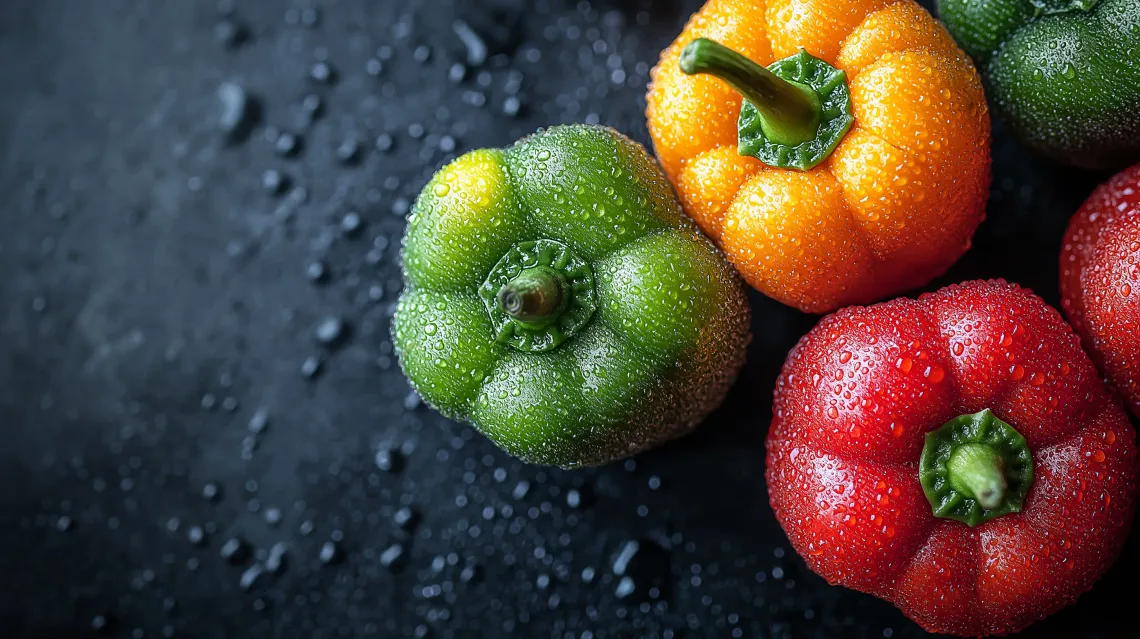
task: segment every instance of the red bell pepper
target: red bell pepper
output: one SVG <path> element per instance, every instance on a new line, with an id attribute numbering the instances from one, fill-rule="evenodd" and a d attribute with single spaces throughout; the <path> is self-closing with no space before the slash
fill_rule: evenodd
<path id="1" fill-rule="evenodd" d="M 812 569 L 829 581 L 885 598 L 929 631 L 965 635 L 1003 634 L 1016 631 L 1072 602 L 1106 571 L 1123 546 L 1134 513 L 1137 482 L 1135 432 L 1060 314 L 1032 293 L 1000 280 L 956 285 L 918 298 L 844 309 L 822 320 L 789 354 L 775 391 L 774 418 L 767 443 L 767 477 L 772 508 L 792 543 Z"/>
<path id="2" fill-rule="evenodd" d="M 1096 363 L 1128 402 L 1134 414 L 1140 415 L 1140 163 L 1123 171 L 1094 191 L 1070 222 L 1061 253 L 1061 275 L 1062 307 Z"/>

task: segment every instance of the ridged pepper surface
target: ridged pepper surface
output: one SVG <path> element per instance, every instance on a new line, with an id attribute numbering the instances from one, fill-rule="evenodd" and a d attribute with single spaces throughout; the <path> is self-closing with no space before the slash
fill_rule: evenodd
<path id="1" fill-rule="evenodd" d="M 761 292 L 803 311 L 824 313 L 850 304 L 873 302 L 921 285 L 942 273 L 968 249 L 974 230 L 983 219 L 990 178 L 990 120 L 981 81 L 971 62 L 942 27 L 913 0 L 710 0 L 692 19 L 656 65 L 647 99 L 649 127 L 655 150 L 690 216 L 720 245 L 747 281 Z"/>
<path id="2" fill-rule="evenodd" d="M 885 598 L 929 631 L 969 636 L 1012 633 L 1072 602 L 1110 567 L 1123 547 L 1136 509 L 1137 453 L 1134 429 L 1061 315 L 1032 293 L 999 280 L 951 286 L 916 299 L 899 299 L 869 307 L 849 307 L 822 320 L 790 353 L 778 382 L 767 448 L 767 477 L 771 506 L 793 545 L 811 568 L 829 581 Z"/>
<path id="3" fill-rule="evenodd" d="M 460 157 L 437 173 L 416 201 L 404 240 L 403 259 L 406 283 L 393 323 L 394 342 L 404 373 L 427 402 L 449 417 L 468 421 L 505 450 L 529 462 L 567 467 L 602 464 L 685 433 L 720 403 L 742 365 L 749 334 L 749 314 L 742 283 L 717 250 L 684 215 L 659 167 L 642 147 L 611 129 L 595 126 L 565 126 L 542 131 L 504 150 L 478 150 Z"/>

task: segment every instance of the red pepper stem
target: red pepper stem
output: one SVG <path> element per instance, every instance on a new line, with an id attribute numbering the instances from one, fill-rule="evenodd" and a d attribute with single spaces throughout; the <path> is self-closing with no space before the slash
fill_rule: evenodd
<path id="1" fill-rule="evenodd" d="M 565 288 L 564 278 L 553 270 L 545 267 L 535 267 L 524 270 L 501 288 L 498 294 L 498 301 L 504 313 L 517 320 L 529 324 L 542 324 L 554 320 L 563 307 Z"/>
<path id="2" fill-rule="evenodd" d="M 975 499 L 983 508 L 992 509 L 1001 504 L 1005 496 L 1008 485 L 1005 475 L 1004 461 L 1001 455 L 990 446 L 979 443 L 969 443 L 958 446 L 951 455 L 948 464 L 948 480 L 953 487 L 967 497 Z"/>
<path id="3" fill-rule="evenodd" d="M 726 82 L 754 106 L 761 117 L 761 128 L 768 139 L 778 144 L 794 146 L 815 138 L 820 124 L 822 108 L 819 94 L 809 87 L 780 78 L 767 69 L 737 52 L 709 39 L 699 38 L 687 45 L 680 56 L 679 66 L 687 75 L 710 74 Z"/>
<path id="4" fill-rule="evenodd" d="M 961 415 L 928 433 L 919 463 L 919 481 L 936 517 L 960 521 L 972 527 L 1001 516 L 1021 511 L 1033 482 L 1034 461 L 1027 442 L 1011 425 L 1001 420 L 988 408 L 977 413 Z"/>

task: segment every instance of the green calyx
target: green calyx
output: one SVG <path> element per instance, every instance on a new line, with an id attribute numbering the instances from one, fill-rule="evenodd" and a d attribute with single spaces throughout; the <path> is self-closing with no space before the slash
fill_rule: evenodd
<path id="1" fill-rule="evenodd" d="M 679 65 L 686 74 L 711 74 L 728 83 L 745 98 L 738 123 L 738 153 L 742 155 L 754 157 L 771 166 L 807 170 L 824 161 L 841 141 L 854 122 L 845 73 L 802 50 L 765 68 L 742 55 L 711 40 L 700 38 L 689 44 L 680 55 Z"/>
<path id="2" fill-rule="evenodd" d="M 492 323 L 495 340 L 525 352 L 542 352 L 555 349 L 587 325 L 596 310 L 593 273 L 590 266 L 563 244 L 553 240 L 544 239 L 515 244 L 492 269 L 479 291 Z"/>
<path id="3" fill-rule="evenodd" d="M 1089 11 L 1096 5 L 1099 0 L 1027 0 L 1036 10 L 1039 15 L 1051 15 L 1067 13 L 1077 11 Z"/>
<path id="4" fill-rule="evenodd" d="M 972 527 L 1006 514 L 1020 512 L 1033 481 L 1033 459 L 1026 441 L 1012 426 L 996 417 L 988 408 L 978 413 L 959 416 L 927 435 L 920 460 L 919 479 L 935 516 L 962 522 Z"/>

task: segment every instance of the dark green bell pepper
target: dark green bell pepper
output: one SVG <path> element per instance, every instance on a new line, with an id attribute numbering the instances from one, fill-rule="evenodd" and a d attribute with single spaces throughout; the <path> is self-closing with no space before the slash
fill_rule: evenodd
<path id="1" fill-rule="evenodd" d="M 449 417 L 468 421 L 506 451 L 529 462 L 567 467 L 596 465 L 631 454 L 687 432 L 720 403 L 742 365 L 749 336 L 749 314 L 743 287 L 735 272 L 683 212 L 661 170 L 641 146 L 611 129 L 594 126 L 565 126 L 542 131 L 505 150 L 479 150 L 464 155 L 441 170 L 424 189 L 409 220 L 403 250 L 406 283 L 393 324 L 394 341 L 403 371 L 427 402 Z"/>
<path id="2" fill-rule="evenodd" d="M 992 103 L 1013 131 L 1031 147 L 1054 160 L 1084 168 L 1103 169 L 1122 166 L 1140 159 L 1140 0 L 936 0 L 940 17 L 960 45 L 974 58 L 986 82 Z"/>

